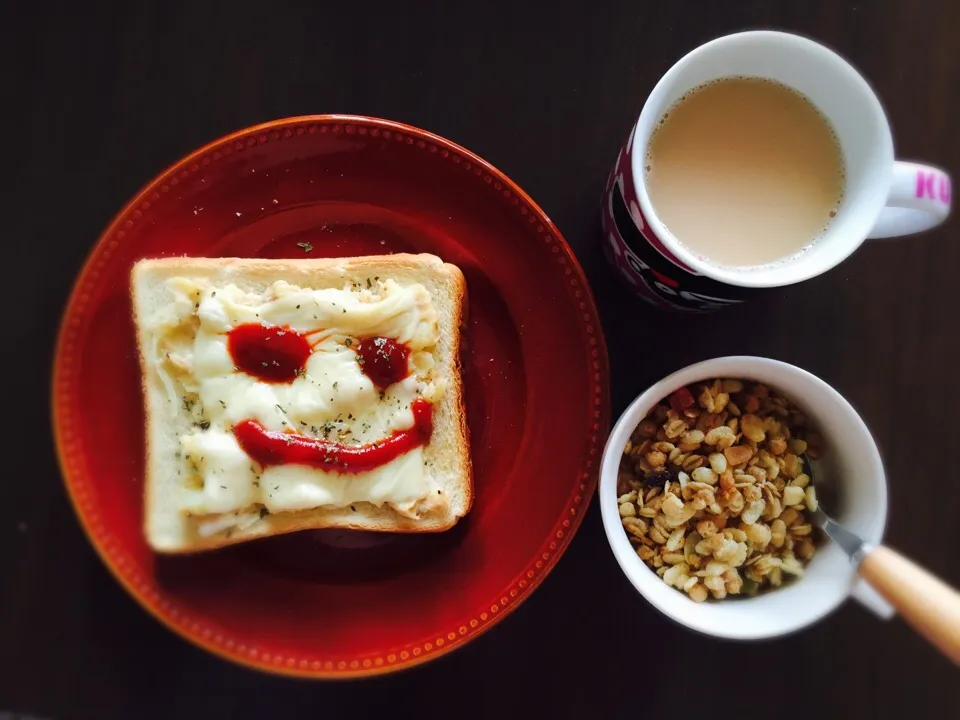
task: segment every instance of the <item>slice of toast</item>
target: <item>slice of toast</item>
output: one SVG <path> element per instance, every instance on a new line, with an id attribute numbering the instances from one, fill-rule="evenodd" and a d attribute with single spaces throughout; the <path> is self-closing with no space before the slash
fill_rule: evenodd
<path id="1" fill-rule="evenodd" d="M 131 273 L 131 288 L 146 412 L 144 531 L 151 548 L 164 553 L 192 552 L 297 530 L 335 528 L 388 532 L 434 532 L 449 529 L 471 509 L 473 487 L 459 354 L 467 301 L 465 281 L 459 269 L 431 255 L 399 254 L 350 258 L 300 259 L 173 258 L 139 261 Z M 411 407 L 411 392 L 432 402 L 432 431 L 426 444 L 372 473 L 334 472 L 304 465 L 260 466 L 248 456 L 239 456 L 235 429 L 249 406 L 269 431 L 310 435 L 317 444 L 331 440 L 344 445 L 377 445 L 376 432 L 403 431 L 401 413 Z M 240 321 L 293 329 L 322 339 L 292 383 L 268 382 L 245 373 L 231 360 L 224 366 L 230 330 Z M 367 333 L 409 335 L 417 346 L 410 358 L 411 378 L 383 390 L 359 379 L 357 347 Z M 346 386 L 351 389 L 343 406 L 333 405 Z M 310 370 L 330 366 L 343 375 Z M 303 314 L 310 302 L 314 320 Z M 264 398 L 276 401 L 268 413 Z M 325 498 L 315 507 L 310 498 Z"/>

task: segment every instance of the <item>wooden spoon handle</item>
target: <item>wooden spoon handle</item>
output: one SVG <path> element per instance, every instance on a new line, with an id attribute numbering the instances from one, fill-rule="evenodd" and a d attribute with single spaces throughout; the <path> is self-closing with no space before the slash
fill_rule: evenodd
<path id="1" fill-rule="evenodd" d="M 884 598 L 894 606 L 905 621 L 956 664 L 960 666 L 960 593 L 913 562 L 893 550 L 880 546 L 869 553 L 860 565 L 859 572 Z"/>

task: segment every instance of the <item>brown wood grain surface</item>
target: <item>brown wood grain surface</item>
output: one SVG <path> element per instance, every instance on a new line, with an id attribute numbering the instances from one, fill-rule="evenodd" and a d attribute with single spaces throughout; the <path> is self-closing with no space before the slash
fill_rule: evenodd
<path id="1" fill-rule="evenodd" d="M 668 622 L 641 599 L 623 577 L 607 547 L 595 502 L 569 552 L 535 595 L 493 632 L 438 662 L 398 676 L 339 685 L 299 682 L 255 674 L 203 654 L 154 622 L 110 577 L 82 535 L 62 487 L 49 430 L 49 370 L 57 322 L 72 281 L 97 235 L 118 208 L 157 171 L 201 144 L 246 125 L 297 113 L 346 112 L 386 117 L 426 128 L 467 146 L 512 176 L 552 217 L 575 250 L 592 281 L 610 348 L 615 414 L 647 385 L 686 363 L 731 352 L 766 355 L 801 365 L 833 384 L 860 410 L 881 444 L 890 480 L 889 544 L 960 586 L 960 464 L 956 459 L 960 429 L 959 227 L 956 220 L 919 238 L 872 243 L 839 267 L 814 281 L 779 291 L 764 301 L 706 317 L 660 315 L 628 299 L 615 285 L 597 247 L 599 193 L 619 148 L 655 81 L 682 54 L 717 35 L 748 28 L 786 29 L 812 36 L 843 53 L 868 77 L 886 106 L 900 158 L 933 161 L 960 179 L 960 4 L 953 0 L 654 2 L 631 0 L 548 2 L 238 2 L 28 3 L 9 8 L 0 27 L 0 107 L 4 185 L 3 381 L 8 420 L 0 497 L 0 710 L 48 718 L 381 717 L 396 714 L 497 717 L 813 717 L 960 717 L 956 670 L 897 620 L 885 624 L 851 603 L 812 629 L 778 641 L 742 645 L 698 636 Z"/>

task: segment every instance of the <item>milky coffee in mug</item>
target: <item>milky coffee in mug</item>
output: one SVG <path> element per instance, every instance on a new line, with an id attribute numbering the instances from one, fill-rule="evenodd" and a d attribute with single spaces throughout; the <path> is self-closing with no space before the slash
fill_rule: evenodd
<path id="1" fill-rule="evenodd" d="M 883 238 L 922 232 L 946 220 L 952 203 L 950 176 L 931 166 L 894 160 L 892 133 L 879 100 L 863 77 L 839 55 L 811 40 L 782 32 L 752 31 L 722 37 L 696 48 L 671 67 L 650 93 L 606 183 L 602 212 L 605 252 L 618 273 L 637 295 L 660 307 L 701 311 L 741 302 L 759 289 L 788 285 L 819 275 L 845 260 L 866 238 Z"/>
<path id="2" fill-rule="evenodd" d="M 843 160 L 837 138 L 827 120 L 806 97 L 779 83 L 757 78 L 725 78 L 691 90 L 662 116 L 648 143 L 645 162 L 646 185 L 653 206 L 667 230 L 690 251 L 711 262 L 729 266 L 755 266 L 783 260 L 804 250 L 822 234 L 840 205 L 844 186 Z"/>

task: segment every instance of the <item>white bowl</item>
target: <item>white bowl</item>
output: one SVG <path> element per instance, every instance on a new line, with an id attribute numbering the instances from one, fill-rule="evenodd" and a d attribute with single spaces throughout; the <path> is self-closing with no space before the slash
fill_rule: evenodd
<path id="1" fill-rule="evenodd" d="M 749 640 L 779 636 L 804 628 L 836 609 L 851 594 L 857 575 L 847 556 L 834 543 L 822 542 L 801 579 L 750 598 L 729 596 L 726 600 L 696 603 L 684 593 L 666 584 L 638 557 L 621 524 L 617 502 L 617 479 L 623 448 L 638 424 L 658 402 L 682 386 L 716 377 L 760 381 L 781 392 L 804 411 L 825 437 L 826 451 L 818 463 L 815 480 L 819 486 L 830 485 L 836 505 L 823 508 L 870 543 L 882 540 L 887 514 L 887 492 L 885 476 L 878 449 L 868 429 L 853 407 L 829 385 L 810 373 L 786 363 L 758 357 L 740 356 L 712 359 L 686 367 L 655 384 L 629 405 L 611 432 L 602 459 L 599 494 L 603 522 L 608 542 L 626 577 L 646 600 L 673 620 L 699 632 L 725 638 Z"/>

